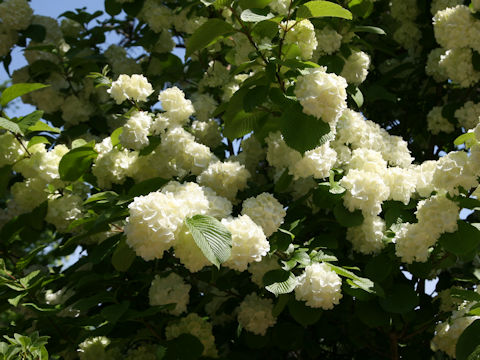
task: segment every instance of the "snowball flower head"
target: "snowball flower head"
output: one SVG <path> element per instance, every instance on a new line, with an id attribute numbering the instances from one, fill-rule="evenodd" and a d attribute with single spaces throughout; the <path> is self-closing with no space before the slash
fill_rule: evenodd
<path id="1" fill-rule="evenodd" d="M 319 56 L 326 54 L 330 55 L 340 49 L 342 39 L 342 35 L 333 29 L 328 26 L 320 30 L 315 30 L 316 37 L 318 45 L 316 50 L 313 54 L 318 53 Z"/>
<path id="2" fill-rule="evenodd" d="M 316 48 L 318 43 L 315 34 L 314 26 L 307 18 L 298 22 L 295 20 L 290 20 L 286 22 L 281 23 L 281 27 L 282 33 L 288 31 L 285 36 L 285 44 L 296 44 L 300 50 L 301 56 L 302 59 L 307 60 L 311 59 L 313 52 Z"/>
<path id="3" fill-rule="evenodd" d="M 430 228 L 419 223 L 409 224 L 411 223 L 404 223 L 397 231 L 394 239 L 395 245 L 396 255 L 401 258 L 402 261 L 409 264 L 415 261 L 418 262 L 426 262 L 429 256 L 429 248 L 435 244 L 438 238 L 438 232 L 434 233 L 430 232 Z"/>
<path id="4" fill-rule="evenodd" d="M 268 328 L 272 326 L 276 323 L 276 319 L 272 314 L 273 304 L 271 299 L 260 298 L 256 293 L 251 293 L 244 298 L 239 307 L 237 316 L 240 325 L 246 329 L 246 330 L 258 335 L 264 336 Z"/>
<path id="5" fill-rule="evenodd" d="M 451 49 L 471 47 L 477 42 L 479 33 L 478 28 L 475 23 L 476 21 L 472 15 L 470 10 L 467 6 L 459 5 L 444 10 L 438 11 L 433 18 L 433 22 L 435 37 L 439 44 L 446 49 Z"/>
<path id="6" fill-rule="evenodd" d="M 0 168 L 6 165 L 11 165 L 18 161 L 25 155 L 25 151 L 19 142 L 12 133 L 8 132 L 0 135 Z"/>
<path id="7" fill-rule="evenodd" d="M 306 305 L 315 308 L 321 308 L 325 310 L 332 309 L 334 305 L 337 305 L 342 297 L 341 290 L 341 286 L 342 282 L 340 277 L 325 263 L 315 263 L 306 267 L 304 273 L 297 278 L 298 283 L 295 289 L 295 296 L 297 300 L 306 301 Z"/>
<path id="8" fill-rule="evenodd" d="M 137 101 L 147 101 L 147 97 L 153 93 L 153 89 L 151 85 L 146 78 L 142 75 L 135 74 L 131 76 L 123 74 L 118 77 L 117 80 L 113 82 L 111 88 L 107 91 L 116 102 L 118 104 L 120 104 L 127 99 Z"/>
<path id="9" fill-rule="evenodd" d="M 282 204 L 270 193 L 263 193 L 255 197 L 248 198 L 244 201 L 242 207 L 242 215 L 248 215 L 254 222 L 262 227 L 264 234 L 268 237 L 278 230 L 278 229 L 283 222 L 286 212 Z"/>
<path id="10" fill-rule="evenodd" d="M 447 119 L 443 117 L 442 112 L 442 107 L 436 106 L 427 114 L 428 129 L 432 134 L 436 135 L 441 132 L 450 133 L 454 131 L 454 125 L 447 120 Z"/>
<path id="11" fill-rule="evenodd" d="M 48 223 L 54 224 L 58 232 L 66 232 L 70 224 L 75 220 L 81 218 L 83 212 L 82 209 L 83 200 L 77 195 L 73 194 L 66 194 L 66 195 L 59 197 L 48 202 L 48 210 L 45 219 Z"/>
<path id="12" fill-rule="evenodd" d="M 150 127 L 152 123 L 152 119 L 148 113 L 143 111 L 137 111 L 128 119 L 126 123 L 123 127 L 123 131 L 120 135 L 119 139 L 122 145 L 128 148 L 139 150 L 143 148 L 149 144 L 148 136 Z"/>
<path id="13" fill-rule="evenodd" d="M 184 225 L 181 229 L 178 234 L 174 245 L 175 257 L 179 258 L 180 262 L 192 273 L 196 272 L 202 269 L 203 267 L 211 265 L 211 263 L 204 255 L 196 243 L 192 235 L 186 226 Z"/>
<path id="14" fill-rule="evenodd" d="M 191 285 L 185 283 L 182 277 L 174 273 L 172 273 L 165 277 L 161 277 L 156 275 L 150 286 L 149 293 L 150 305 L 154 306 L 158 305 L 175 304 L 174 308 L 167 311 L 173 315 L 179 315 L 186 311 L 189 300 L 189 292 L 191 288 Z"/>
<path id="15" fill-rule="evenodd" d="M 364 218 L 362 225 L 347 228 L 347 238 L 352 244 L 354 250 L 364 254 L 373 254 L 377 253 L 383 249 L 384 245 L 382 241 L 383 237 L 383 232 L 385 229 L 385 223 L 381 217 L 375 216 L 371 216 Z"/>
<path id="16" fill-rule="evenodd" d="M 262 257 L 265 256 L 270 249 L 270 245 L 265 236 L 261 227 L 253 222 L 248 215 L 243 215 L 236 218 L 231 218 L 223 219 L 222 224 L 232 233 L 232 242 L 231 257 L 223 264 L 228 267 L 240 271 L 246 270 L 249 263 L 261 261 Z"/>
<path id="17" fill-rule="evenodd" d="M 26 0 L 4 0 L 0 5 L 0 18 L 4 25 L 9 28 L 15 30 L 24 30 L 30 25 L 33 13 L 33 11 Z"/>
<path id="18" fill-rule="evenodd" d="M 158 99 L 161 103 L 163 109 L 167 111 L 167 115 L 169 118 L 172 124 L 184 125 L 188 120 L 189 117 L 193 114 L 195 110 L 191 101 L 186 99 L 184 92 L 177 87 L 172 87 L 167 89 L 160 92 Z"/>
<path id="19" fill-rule="evenodd" d="M 199 184 L 209 187 L 214 190 L 217 194 L 227 198 L 231 201 L 235 200 L 236 195 L 239 190 L 244 190 L 247 186 L 247 181 L 250 176 L 249 171 L 245 169 L 245 166 L 237 162 L 216 162 L 209 165 L 207 169 L 203 171 L 197 179 Z"/>
<path id="20" fill-rule="evenodd" d="M 370 59 L 369 55 L 362 51 L 353 51 L 351 55 L 347 58 L 344 66 L 340 75 L 345 78 L 347 82 L 352 84 L 357 85 L 361 84 L 366 78 L 368 74 L 368 70 L 370 65 Z"/>
<path id="21" fill-rule="evenodd" d="M 344 78 L 335 74 L 327 73 L 325 67 L 314 68 L 306 69 L 307 74 L 298 77 L 295 93 L 303 108 L 303 112 L 316 117 L 330 123 L 335 123 L 347 107 L 346 102 L 346 91 L 347 83 Z"/>

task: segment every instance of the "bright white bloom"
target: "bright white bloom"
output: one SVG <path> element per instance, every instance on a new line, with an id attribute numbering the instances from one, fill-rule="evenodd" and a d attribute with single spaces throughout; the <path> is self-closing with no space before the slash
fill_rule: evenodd
<path id="1" fill-rule="evenodd" d="M 327 26 L 320 30 L 315 30 L 316 39 L 318 44 L 316 49 L 314 52 L 314 59 L 316 54 L 319 56 L 327 54 L 328 55 L 332 54 L 340 49 L 342 41 L 342 35 L 337 32 L 333 29 Z"/>
<path id="2" fill-rule="evenodd" d="M 345 78 L 347 82 L 352 84 L 357 85 L 361 84 L 366 79 L 371 60 L 369 55 L 362 51 L 353 51 L 351 55 L 347 58 L 344 66 L 340 75 Z"/>
<path id="3" fill-rule="evenodd" d="M 189 300 L 189 292 L 191 288 L 191 285 L 185 283 L 182 277 L 174 273 L 170 273 L 167 277 L 161 277 L 156 275 L 150 286 L 149 293 L 150 305 L 153 306 L 171 304 L 171 303 L 176 304 L 174 308 L 167 311 L 170 313 L 177 316 L 186 311 Z"/>
<path id="4" fill-rule="evenodd" d="M 137 101 L 147 101 L 147 97 L 153 93 L 153 89 L 151 85 L 146 78 L 142 75 L 135 74 L 131 76 L 123 74 L 118 77 L 118 79 L 113 82 L 111 88 L 107 91 L 116 102 L 118 104 L 120 104 L 127 99 Z"/>
<path id="5" fill-rule="evenodd" d="M 265 140 L 268 146 L 267 154 L 266 158 L 270 165 L 278 169 L 287 168 L 292 164 L 295 164 L 301 161 L 302 156 L 299 152 L 292 149 L 286 144 L 280 132 L 276 132 L 274 133 L 270 133 L 268 137 Z"/>
<path id="6" fill-rule="evenodd" d="M 390 4 L 391 16 L 397 20 L 402 22 L 408 20 L 414 20 L 418 15 L 419 10 L 418 9 L 416 0 L 391 0 Z"/>
<path id="7" fill-rule="evenodd" d="M 149 144 L 148 136 L 150 127 L 152 123 L 152 119 L 148 112 L 138 111 L 131 115 L 124 126 L 123 125 L 123 130 L 119 138 L 120 141 L 123 146 L 136 150 L 140 150 Z"/>
<path id="8" fill-rule="evenodd" d="M 463 106 L 455 111 L 454 115 L 458 120 L 460 126 L 467 130 L 475 128 L 480 121 L 480 103 L 476 103 L 476 104 L 471 101 L 467 101 Z"/>
<path id="9" fill-rule="evenodd" d="M 383 237 L 383 232 L 385 229 L 385 222 L 381 217 L 375 216 L 364 217 L 362 225 L 354 227 L 349 227 L 347 230 L 347 238 L 352 244 L 354 250 L 364 254 L 373 254 L 377 253 L 383 249 L 384 245 L 382 241 Z"/>
<path id="10" fill-rule="evenodd" d="M 170 324 L 166 327 L 165 332 L 167 340 L 170 340 L 178 337 L 183 334 L 190 334 L 196 337 L 201 342 L 204 347 L 203 356 L 216 358 L 218 355 L 215 345 L 215 339 L 212 333 L 212 325 L 195 313 L 190 313 L 179 321 Z"/>
<path id="11" fill-rule="evenodd" d="M 161 32 L 165 29 L 167 29 L 172 25 L 173 17 L 172 10 L 162 4 L 162 2 L 157 0 L 147 0 L 144 4 L 142 9 L 139 14 L 138 17 L 145 21 L 153 31 L 157 33 Z"/>
<path id="12" fill-rule="evenodd" d="M 402 261 L 409 264 L 415 261 L 418 262 L 423 262 L 427 261 L 429 254 L 429 248 L 435 244 L 438 239 L 439 234 L 430 232 L 430 228 L 418 223 L 411 224 L 409 223 L 404 223 L 397 231 L 394 239 L 396 250 L 396 255 L 401 258 Z"/>
<path id="13" fill-rule="evenodd" d="M 156 115 L 150 127 L 150 132 L 153 134 L 157 135 L 164 134 L 166 130 L 170 125 L 170 120 L 167 115 L 166 113 L 161 113 Z"/>
<path id="14" fill-rule="evenodd" d="M 366 148 L 360 148 L 353 150 L 351 158 L 348 167 L 349 170 L 354 169 L 361 170 L 377 174 L 383 177 L 385 175 L 387 168 L 387 162 L 383 159 L 382 154 L 377 151 Z"/>
<path id="15" fill-rule="evenodd" d="M 275 12 L 281 15 L 287 15 L 291 1 L 289 0 L 273 0 L 269 3 L 269 7 Z"/>
<path id="16" fill-rule="evenodd" d="M 432 183 L 433 175 L 435 171 L 437 163 L 436 161 L 431 160 L 423 162 L 420 166 L 415 166 L 412 168 L 415 174 L 416 178 L 416 190 L 418 194 L 422 197 L 429 197 L 430 195 L 435 189 L 434 185 Z"/>
<path id="17" fill-rule="evenodd" d="M 450 133 L 454 131 L 454 125 L 447 120 L 449 119 L 444 118 L 442 114 L 442 110 L 443 108 L 439 106 L 435 106 L 427 115 L 428 130 L 435 135 L 441 132 Z"/>
<path id="18" fill-rule="evenodd" d="M 33 11 L 26 0 L 4 0 L 0 5 L 0 18 L 4 25 L 8 28 L 15 30 L 24 30 L 30 25 L 33 13 Z"/>
<path id="19" fill-rule="evenodd" d="M 255 334 L 263 336 L 266 334 L 268 328 L 276 324 L 276 319 L 272 314 L 273 304 L 271 299 L 260 298 L 256 293 L 251 293 L 245 297 L 243 301 L 240 304 L 237 315 L 239 324 L 248 331 L 252 332 Z"/>
<path id="20" fill-rule="evenodd" d="M 62 114 L 62 119 L 69 125 L 76 125 L 82 122 L 87 122 L 94 111 L 92 106 L 89 101 L 85 100 L 74 95 L 71 95 L 65 99 L 61 106 Z M 52 98 L 55 99 L 55 97 Z"/>
<path id="21" fill-rule="evenodd" d="M 305 75 L 299 76 L 297 82 L 295 90 L 295 94 L 303 107 L 303 112 L 309 115 L 312 115 L 326 122 L 335 123 L 346 108 L 346 91 L 347 83 L 345 79 L 333 73 L 327 73 L 325 67 L 305 69 L 309 72 Z"/>
<path id="22" fill-rule="evenodd" d="M 291 163 L 289 167 L 289 173 L 293 175 L 295 180 L 299 178 L 306 178 L 312 176 L 316 179 L 321 179 L 329 176 L 330 171 L 336 162 L 337 160 L 337 152 L 331 148 L 328 142 L 324 144 L 306 152 L 304 154 L 300 161 Z"/>
<path id="23" fill-rule="evenodd" d="M 247 270 L 252 274 L 251 277 L 252 282 L 263 288 L 264 284 L 263 283 L 263 276 L 268 272 L 272 270 L 276 270 L 281 268 L 278 262 L 278 258 L 274 256 L 264 256 L 260 262 L 254 262 L 249 265 Z"/>
<path id="24" fill-rule="evenodd" d="M 192 132 L 196 139 L 201 143 L 213 149 L 214 149 L 222 144 L 222 137 L 218 123 L 214 119 L 206 121 L 193 121 L 192 126 Z"/>
<path id="25" fill-rule="evenodd" d="M 285 38 L 285 45 L 296 44 L 300 50 L 302 59 L 307 60 L 311 59 L 314 51 L 317 46 L 317 41 L 313 24 L 307 19 L 305 19 L 298 22 L 295 20 L 289 20 L 280 24 L 282 34 L 287 31 Z"/>
<path id="26" fill-rule="evenodd" d="M 265 236 L 261 227 L 253 222 L 248 215 L 243 215 L 236 218 L 232 218 L 222 219 L 222 224 L 232 233 L 232 242 L 231 257 L 223 264 L 230 268 L 240 271 L 246 270 L 249 263 L 261 261 L 262 257 L 266 255 L 270 249 L 270 245 Z"/>
<path id="27" fill-rule="evenodd" d="M 208 94 L 200 94 L 196 93 L 192 98 L 195 111 L 195 115 L 198 120 L 203 121 L 208 121 L 211 115 L 218 105 L 218 104 L 212 96 Z"/>
<path id="28" fill-rule="evenodd" d="M 72 194 L 68 194 L 48 201 L 48 209 L 45 221 L 54 225 L 58 232 L 67 232 L 68 227 L 73 221 L 81 218 L 83 213 L 82 210 L 82 206 L 83 200 L 78 195 Z"/>
<path id="29" fill-rule="evenodd" d="M 463 4 L 463 0 L 433 0 L 430 7 L 431 13 L 433 15 L 434 15 L 439 11 L 443 10 L 447 8 L 452 8 L 457 6 L 458 5 Z"/>
<path id="30" fill-rule="evenodd" d="M 72 289 L 68 289 L 68 291 L 65 287 L 55 292 L 51 291 L 53 290 L 48 289 L 45 294 L 45 300 L 46 304 L 51 305 L 55 305 L 62 304 L 72 296 L 76 293 Z"/>
<path id="31" fill-rule="evenodd" d="M 247 181 L 250 176 L 249 171 L 245 169 L 245 166 L 237 162 L 215 162 L 210 164 L 206 170 L 201 173 L 197 180 L 199 184 L 209 187 L 214 190 L 217 194 L 225 197 L 231 201 L 234 201 L 239 190 L 244 190 L 247 186 Z"/>
<path id="32" fill-rule="evenodd" d="M 20 160 L 25 154 L 25 150 L 24 149 L 17 140 L 13 134 L 9 132 L 4 132 L 6 133 L 0 135 L 0 168 L 6 165 L 12 165 L 16 162 Z"/>
<path id="33" fill-rule="evenodd" d="M 303 274 L 297 277 L 298 284 L 295 288 L 295 296 L 297 300 L 306 301 L 306 305 L 315 308 L 321 308 L 325 310 L 332 309 L 334 305 L 337 305 L 342 297 L 341 289 L 342 281 L 340 277 L 325 263 L 315 263 L 306 267 Z"/>
<path id="34" fill-rule="evenodd" d="M 347 172 L 349 173 L 340 180 L 340 185 L 347 189 L 347 191 L 343 199 L 344 201 L 344 205 L 351 211 L 358 209 L 362 210 L 364 216 L 371 216 L 379 214 L 381 211 L 381 205 L 383 201 L 387 200 L 390 194 L 390 189 L 385 183 L 384 179 L 377 174 L 360 170 L 354 169 Z"/>
<path id="35" fill-rule="evenodd" d="M 167 115 L 171 122 L 171 124 L 183 125 L 187 122 L 189 118 L 195 111 L 191 101 L 186 99 L 183 91 L 176 87 L 172 87 L 167 89 L 160 92 L 158 99 L 161 103 L 163 109 L 167 111 Z"/>
<path id="36" fill-rule="evenodd" d="M 268 237 L 278 230 L 278 229 L 283 222 L 286 212 L 282 204 L 270 193 L 263 193 L 255 197 L 248 198 L 244 201 L 242 207 L 242 215 L 248 215 L 254 222 L 262 227 L 264 234 Z"/>
<path id="37" fill-rule="evenodd" d="M 406 205 L 409 203 L 412 193 L 414 193 L 416 189 L 417 183 L 416 173 L 410 169 L 406 169 L 398 167 L 391 167 L 386 170 L 385 176 L 385 182 L 389 188 L 390 192 L 389 199 L 402 202 Z"/>
<path id="38" fill-rule="evenodd" d="M 174 246 L 175 255 L 180 261 L 189 271 L 193 273 L 198 271 L 202 269 L 203 267 L 211 265 L 211 262 L 205 257 L 203 253 L 200 249 L 195 242 L 192 235 L 186 226 L 184 225 L 179 232 L 176 239 Z"/>
<path id="39" fill-rule="evenodd" d="M 127 149 L 119 150 L 117 147 L 113 148 L 110 137 L 106 137 L 101 143 L 96 145 L 95 149 L 99 154 L 92 168 L 92 173 L 97 179 L 98 185 L 103 188 L 111 188 L 112 183 L 118 184 L 122 184 L 125 180 L 127 176 L 131 176 L 135 168 L 135 164 L 138 157 L 138 153 L 128 151 Z"/>
<path id="40" fill-rule="evenodd" d="M 439 63 L 442 55 L 444 55 L 446 50 L 442 48 L 433 49 L 429 54 L 427 59 L 427 63 L 425 68 L 426 74 L 433 77 L 436 82 L 442 82 L 447 80 L 448 78 L 444 70 L 440 67 Z"/>
<path id="41" fill-rule="evenodd" d="M 107 355 L 106 348 L 110 343 L 109 339 L 103 336 L 88 338 L 83 342 L 79 344 L 78 355 L 81 360 L 114 360 L 112 357 Z"/>
<path id="42" fill-rule="evenodd" d="M 472 47 L 478 42 L 479 30 L 475 23 L 476 21 L 468 7 L 463 5 L 458 5 L 458 6 L 445 9 L 436 13 L 433 19 L 433 23 L 436 41 L 446 49 L 452 49 Z"/>
<path id="43" fill-rule="evenodd" d="M 442 196 L 437 194 L 438 195 L 433 196 L 428 199 L 420 201 L 417 205 L 417 209 L 416 214 L 419 224 L 426 228 L 428 232 L 441 234 L 447 232 L 455 232 L 458 228 L 457 221 L 459 218 L 460 209 L 455 202 L 449 200 L 446 196 Z"/>
<path id="44" fill-rule="evenodd" d="M 467 153 L 462 151 L 454 151 L 440 158 L 437 162 L 435 171 L 432 180 L 434 186 L 438 189 L 444 189 L 452 195 L 457 195 L 459 192 L 458 187 L 463 187 L 466 191 L 478 185 L 477 178 L 470 165 Z"/>
<path id="45" fill-rule="evenodd" d="M 440 58 L 439 66 L 448 78 L 462 87 L 468 87 L 480 81 L 480 73 L 473 68 L 472 59 L 472 50 L 467 48 L 448 49 Z"/>
<path id="46" fill-rule="evenodd" d="M 13 196 L 14 210 L 13 212 L 17 214 L 26 213 L 31 211 L 43 202 L 47 200 L 48 195 L 45 190 L 46 184 L 44 180 L 40 178 L 36 177 L 34 178 L 28 178 L 22 182 L 18 182 L 12 185 L 10 190 Z M 10 209 L 10 202 L 9 207 Z"/>

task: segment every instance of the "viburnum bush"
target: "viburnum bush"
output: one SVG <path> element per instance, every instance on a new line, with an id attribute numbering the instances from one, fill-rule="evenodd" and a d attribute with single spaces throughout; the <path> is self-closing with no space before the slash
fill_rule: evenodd
<path id="1" fill-rule="evenodd" d="M 4 0 L 0 2 L 0 57 L 12 83 L 3 86 L 0 98 L 0 320 L 4 341 L 0 343 L 0 359 L 158 360 L 211 358 L 226 359 L 480 359 L 480 189 L 480 1 L 454 0 L 181 0 L 105 0 L 105 10 L 91 14 L 81 7 L 64 13 L 57 19 L 35 15 L 27 0 Z M 12 118 L 13 100 L 19 98 L 37 110 Z M 28 65 L 13 71 L 11 50 L 24 55 Z"/>

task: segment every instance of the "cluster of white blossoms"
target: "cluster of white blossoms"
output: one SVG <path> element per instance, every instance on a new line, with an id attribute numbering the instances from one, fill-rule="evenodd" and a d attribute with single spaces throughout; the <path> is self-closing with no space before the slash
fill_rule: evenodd
<path id="1" fill-rule="evenodd" d="M 315 34 L 315 30 L 313 24 L 307 19 L 299 21 L 293 20 L 289 20 L 280 24 L 281 34 L 286 33 L 284 40 L 286 46 L 293 44 L 297 45 L 300 51 L 300 55 L 302 59 L 306 60 L 310 60 L 312 58 L 313 52 L 316 48 L 318 43 Z"/>
<path id="2" fill-rule="evenodd" d="M 160 92 L 158 99 L 161 103 L 162 107 L 166 112 L 166 115 L 170 121 L 170 126 L 177 125 L 184 125 L 188 119 L 194 112 L 195 110 L 191 101 L 187 99 L 185 99 L 185 95 L 183 91 L 176 87 L 172 87 L 167 89 Z"/>
<path id="3" fill-rule="evenodd" d="M 278 230 L 278 229 L 283 222 L 286 212 L 282 204 L 270 193 L 262 193 L 256 197 L 252 197 L 245 200 L 242 205 L 242 215 L 248 215 L 254 222 L 262 227 L 264 234 L 268 237 Z"/>
<path id="4" fill-rule="evenodd" d="M 297 285 L 295 288 L 295 296 L 297 300 L 306 301 L 306 305 L 313 308 L 321 308 L 325 310 L 332 309 L 334 305 L 337 305 L 342 297 L 341 289 L 342 281 L 340 277 L 325 263 L 315 263 L 306 267 L 304 273 L 297 277 Z"/>
<path id="5" fill-rule="evenodd" d="M 212 119 L 207 121 L 200 121 L 196 120 L 192 122 L 191 129 L 193 134 L 198 142 L 212 149 L 216 148 L 222 144 L 222 136 L 219 125 L 215 120 Z"/>
<path id="6" fill-rule="evenodd" d="M 231 201 L 235 201 L 236 196 L 238 191 L 244 190 L 247 186 L 247 181 L 251 176 L 248 170 L 238 162 L 219 162 L 212 162 L 197 178 L 198 183 L 204 186 L 209 187 L 215 191 L 219 195 L 227 198 Z"/>
<path id="7" fill-rule="evenodd" d="M 33 11 L 26 0 L 5 0 L 0 5 L 0 18 L 3 24 L 8 28 L 14 30 L 23 30 L 27 28 L 31 23 Z"/>
<path id="8" fill-rule="evenodd" d="M 360 85 L 366 78 L 368 74 L 368 70 L 370 65 L 370 59 L 369 55 L 362 51 L 352 51 L 351 55 L 346 59 L 344 66 L 340 74 L 348 83 L 356 85 Z"/>
<path id="9" fill-rule="evenodd" d="M 84 200 L 79 196 L 75 194 L 65 194 L 65 195 L 52 199 L 48 201 L 48 210 L 45 219 L 48 223 L 54 224 L 58 232 L 66 232 L 69 226 L 73 221 L 81 218 L 83 214 L 82 205 Z"/>
<path id="10" fill-rule="evenodd" d="M 340 49 L 342 42 L 342 35 L 330 27 L 328 25 L 322 29 L 318 30 L 318 29 L 315 30 L 315 34 L 317 42 L 317 46 L 313 54 L 313 59 L 317 61 L 319 57 L 323 55 L 330 55 L 334 53 Z"/>
<path id="11" fill-rule="evenodd" d="M 298 77 L 295 89 L 295 95 L 303 108 L 303 112 L 316 117 L 334 125 L 347 107 L 346 102 L 346 91 L 347 83 L 344 78 L 333 73 L 327 73 L 325 67 L 314 68 L 306 69 L 306 74 Z"/>
<path id="12" fill-rule="evenodd" d="M 183 278 L 175 273 L 172 273 L 165 277 L 161 277 L 157 274 L 151 284 L 149 291 L 149 295 L 150 305 L 154 306 L 159 305 L 176 304 L 173 309 L 167 311 L 173 315 L 179 315 L 187 310 L 187 306 L 189 301 L 189 292 L 191 288 L 191 285 L 184 283 Z"/>
<path id="13" fill-rule="evenodd" d="M 239 324 L 248 331 L 258 335 L 264 336 L 268 328 L 276 324 L 276 319 L 272 314 L 273 304 L 271 299 L 261 298 L 255 293 L 248 294 L 240 304 L 237 310 L 237 316 Z"/>
<path id="14" fill-rule="evenodd" d="M 442 233 L 449 232 L 455 232 L 458 227 L 457 223 L 460 209 L 453 201 L 447 199 L 445 195 L 435 195 L 426 200 L 420 201 L 417 205 L 416 215 L 419 222 L 413 224 L 407 223 L 402 224 L 397 231 L 394 239 L 396 248 L 396 253 L 405 263 L 412 263 L 413 261 L 422 262 L 427 261 L 429 254 L 429 248 L 434 245 Z"/>
<path id="15" fill-rule="evenodd" d="M 185 317 L 176 322 L 171 323 L 165 328 L 165 333 L 167 340 L 170 340 L 178 337 L 183 334 L 190 334 L 196 337 L 201 342 L 204 347 L 202 355 L 207 357 L 211 357 L 215 358 L 219 356 L 215 344 L 215 339 L 212 333 L 212 325 L 195 313 L 190 313 Z"/>
<path id="16" fill-rule="evenodd" d="M 171 25 L 173 20 L 173 12 L 168 7 L 164 6 L 162 2 L 157 0 L 146 0 L 138 16 L 141 20 L 145 21 L 154 32 L 159 33 L 164 29 L 168 29 Z"/>
<path id="17" fill-rule="evenodd" d="M 475 103 L 471 101 L 467 101 L 464 105 L 455 111 L 454 115 L 458 120 L 460 126 L 467 130 L 475 128 L 480 122 L 480 103 Z"/>
<path id="18" fill-rule="evenodd" d="M 152 123 L 152 119 L 148 112 L 141 111 L 137 111 L 131 115 L 123 127 L 123 130 L 119 137 L 121 144 L 127 148 L 130 148 L 136 150 L 140 150 L 149 144 L 148 136 L 150 132 L 150 127 Z"/>
<path id="19" fill-rule="evenodd" d="M 396 41 L 411 53 L 416 53 L 420 47 L 419 42 L 421 36 L 421 32 L 415 22 L 419 12 L 416 0 L 392 0 L 390 3 L 391 16 L 397 21 L 398 25 L 393 35 L 394 40 Z"/>
<path id="20" fill-rule="evenodd" d="M 120 104 L 127 99 L 135 101 L 147 101 L 147 97 L 154 93 L 151 85 L 146 78 L 142 75 L 135 74 L 131 76 L 123 74 L 118 77 L 118 79 L 113 82 L 109 90 L 107 90 L 111 97 L 115 100 L 117 104 Z"/>
<path id="21" fill-rule="evenodd" d="M 269 3 L 269 7 L 275 12 L 281 15 L 286 15 L 288 12 L 291 2 L 290 0 L 274 0 Z"/>
<path id="22" fill-rule="evenodd" d="M 373 254 L 377 253 L 383 249 L 384 245 L 382 241 L 384 236 L 385 222 L 380 216 L 369 216 L 364 218 L 363 222 L 360 226 L 350 227 L 347 230 L 347 238 L 352 244 L 354 250 L 365 254 Z"/>
<path id="23" fill-rule="evenodd" d="M 107 337 L 103 336 L 97 336 L 99 337 L 88 338 L 83 342 L 79 344 L 78 355 L 81 360 L 114 360 L 118 359 L 118 350 L 114 348 L 114 349 L 105 350 L 111 341 Z"/>
<path id="24" fill-rule="evenodd" d="M 428 129 L 431 133 L 435 135 L 441 132 L 450 133 L 454 131 L 454 125 L 447 120 L 449 119 L 444 118 L 442 114 L 442 110 L 443 108 L 439 106 L 435 106 L 427 115 L 427 119 Z"/>
<path id="25" fill-rule="evenodd" d="M 21 139 L 17 140 L 13 134 L 9 132 L 4 132 L 6 133 L 0 135 L 0 168 L 6 165 L 12 165 L 23 158 L 25 155 L 25 150 L 20 143 Z"/>
<path id="26" fill-rule="evenodd" d="M 217 196 L 205 191 L 202 187 L 195 183 L 186 183 L 182 184 L 172 181 L 163 187 L 161 191 L 153 192 L 145 196 L 136 197 L 129 207 L 129 216 L 124 230 L 127 237 L 127 243 L 134 249 L 137 254 L 147 260 L 162 258 L 164 252 L 174 245 L 182 226 L 184 219 L 194 215 L 201 214 L 222 217 L 228 216 L 231 211 L 231 204 L 226 200 L 217 199 Z"/>
<path id="27" fill-rule="evenodd" d="M 447 8 L 452 8 L 458 5 L 459 5 L 463 4 L 464 0 L 433 0 L 430 6 L 430 10 L 432 15 L 434 16 L 437 12 L 443 10 Z"/>

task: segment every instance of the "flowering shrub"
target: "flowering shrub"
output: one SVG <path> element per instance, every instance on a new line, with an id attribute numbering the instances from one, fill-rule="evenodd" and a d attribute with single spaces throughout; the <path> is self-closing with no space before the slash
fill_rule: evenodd
<path id="1" fill-rule="evenodd" d="M 354 0 L 350 1 L 296 0 L 104 0 L 105 10 L 91 14 L 80 8 L 63 13 L 58 20 L 34 14 L 27 0 L 0 0 L 0 58 L 12 81 L 0 89 L 0 262 L 1 330 L 8 342 L 0 342 L 0 359 L 196 359 L 200 358 L 351 359 L 477 359 L 480 352 L 480 224 L 479 220 L 480 130 L 480 3 L 457 0 Z M 12 117 L 15 98 L 35 107 L 32 113 Z M 13 70 L 11 60 L 20 51 L 28 65 Z M 119 44 L 106 43 L 113 31 Z"/>

